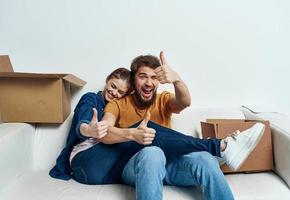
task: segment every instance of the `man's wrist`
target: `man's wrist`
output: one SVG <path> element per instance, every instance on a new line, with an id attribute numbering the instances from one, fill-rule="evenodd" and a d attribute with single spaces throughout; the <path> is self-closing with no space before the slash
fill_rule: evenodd
<path id="1" fill-rule="evenodd" d="M 174 81 L 173 80 L 173 84 L 178 84 L 176 83 L 182 82 L 182 80 L 180 76 L 178 75 L 176 75 L 176 77 Z"/>
<path id="2" fill-rule="evenodd" d="M 136 130 L 136 128 L 126 128 L 128 129 L 124 129 L 125 135 L 126 138 L 132 141 L 136 141 L 134 139 L 134 134 Z"/>
<path id="3" fill-rule="evenodd" d="M 173 79 L 172 83 L 175 83 L 181 81 L 181 78 L 177 72 L 173 71 L 174 75 L 173 73 Z"/>

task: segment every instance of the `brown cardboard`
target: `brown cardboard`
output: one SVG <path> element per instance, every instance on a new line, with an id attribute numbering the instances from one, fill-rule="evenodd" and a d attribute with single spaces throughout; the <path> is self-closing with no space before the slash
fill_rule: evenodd
<path id="1" fill-rule="evenodd" d="M 262 122 L 265 126 L 265 131 L 259 143 L 246 160 L 242 165 L 236 172 L 249 172 L 266 171 L 273 170 L 272 140 L 271 137 L 271 133 L 269 121 L 244 120 L 242 119 L 207 119 L 206 122 L 201 122 L 201 126 L 203 138 L 208 138 L 208 137 L 221 139 L 226 137 L 228 134 L 232 133 L 237 130 L 243 131 L 251 127 L 258 122 Z M 233 172 L 226 164 L 220 167 L 224 173 L 228 173 Z"/>
<path id="2" fill-rule="evenodd" d="M 13 72 L 13 68 L 12 66 L 8 55 L 0 55 L 0 72 Z"/>
<path id="3" fill-rule="evenodd" d="M 60 123 L 64 121 L 70 113 L 71 87 L 81 87 L 86 84 L 86 82 L 71 74 L 52 74 L 30 73 L 24 73 L 14 72 L 12 67 L 12 72 L 0 72 L 0 108 L 1 120 L 4 122 L 21 122 L 44 123 Z M 8 66 L 7 57 L 10 64 L 11 64 L 8 56 L 0 56 L 0 66 Z M 4 71 L 7 67 L 3 67 Z M 3 59 L 5 63 L 3 64 Z"/>

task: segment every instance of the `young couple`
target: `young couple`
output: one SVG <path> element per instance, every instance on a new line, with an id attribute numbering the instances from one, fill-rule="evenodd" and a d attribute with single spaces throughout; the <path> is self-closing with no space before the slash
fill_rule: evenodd
<path id="1" fill-rule="evenodd" d="M 123 183 L 134 186 L 136 190 L 136 199 L 141 200 L 162 199 L 163 184 L 182 186 L 200 186 L 205 199 L 234 199 L 233 195 L 227 182 L 219 167 L 219 163 L 214 156 L 221 157 L 231 169 L 237 170 L 257 144 L 264 133 L 264 124 L 258 123 L 251 128 L 233 137 L 228 137 L 224 139 L 201 139 L 188 136 L 170 129 L 170 122 L 172 113 L 178 113 L 190 105 L 191 98 L 187 87 L 178 74 L 169 67 L 162 51 L 159 58 L 149 55 L 136 57 L 131 64 L 131 72 L 124 68 L 118 68 L 107 77 L 104 90 L 97 93 L 88 93 L 82 96 L 74 111 L 74 116 L 65 147 L 60 154 L 54 167 L 50 172 L 51 177 L 67 180 L 72 177 L 79 182 L 86 184 L 100 184 Z M 175 93 L 164 92 L 157 94 L 158 84 L 173 84 Z"/>

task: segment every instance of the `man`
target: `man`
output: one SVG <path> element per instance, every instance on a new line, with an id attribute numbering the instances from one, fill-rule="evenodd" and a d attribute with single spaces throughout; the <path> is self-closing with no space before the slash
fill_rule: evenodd
<path id="1" fill-rule="evenodd" d="M 103 119 L 109 121 L 110 127 L 106 136 L 100 139 L 101 142 L 108 144 L 118 143 L 126 141 L 135 141 L 141 144 L 151 144 L 155 136 L 155 130 L 146 126 L 149 120 L 148 112 L 152 114 L 150 120 L 162 126 L 170 128 L 170 121 L 172 113 L 178 113 L 190 105 L 191 100 L 189 91 L 186 85 L 177 73 L 170 68 L 166 60 L 163 52 L 160 53 L 160 60 L 156 57 L 148 55 L 135 58 L 131 64 L 132 80 L 135 92 L 120 100 L 111 102 L 107 105 Z M 163 183 L 170 185 L 183 186 L 190 186 L 199 185 L 204 195 L 205 199 L 233 199 L 232 193 L 228 185 L 216 159 L 210 154 L 206 152 L 196 152 L 180 156 L 169 157 L 167 161 L 163 152 L 160 148 L 152 146 L 144 148 L 134 155 L 127 163 L 122 174 L 122 179 L 125 183 L 136 187 L 136 196 L 138 200 L 162 199 Z M 163 92 L 157 95 L 157 90 L 159 83 L 163 84 L 168 83 L 173 84 L 175 93 Z M 230 144 L 234 141 L 230 139 L 228 145 L 225 139 L 219 144 L 222 150 L 229 151 Z M 127 128 L 139 121 L 143 122 L 136 128 Z M 227 150 L 225 146 L 229 146 Z"/>

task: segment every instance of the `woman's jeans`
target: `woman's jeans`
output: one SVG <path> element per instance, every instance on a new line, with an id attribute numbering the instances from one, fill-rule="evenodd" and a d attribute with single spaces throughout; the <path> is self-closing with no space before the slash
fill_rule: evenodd
<path id="1" fill-rule="evenodd" d="M 152 145 L 157 147 L 150 147 L 138 144 L 135 142 L 126 142 L 112 145 L 98 144 L 84 151 L 77 154 L 72 161 L 71 166 L 74 178 L 81 183 L 90 184 L 102 184 L 119 183 L 123 181 L 128 184 L 135 185 L 132 181 L 134 176 L 125 175 L 130 171 L 135 170 L 132 162 L 138 165 L 137 161 L 131 161 L 135 159 L 139 160 L 138 155 L 147 149 L 157 149 L 161 152 L 146 157 L 155 159 L 162 161 L 164 156 L 164 163 L 156 169 L 149 171 L 161 174 L 151 175 L 160 181 L 153 187 L 158 191 L 159 197 L 154 199 L 162 199 L 162 183 L 165 173 L 158 169 L 165 166 L 165 157 L 173 161 L 168 163 L 166 169 L 166 183 L 174 185 L 201 185 L 205 195 L 213 193 L 220 190 L 221 186 L 226 188 L 230 191 L 222 173 L 219 168 L 218 164 L 213 165 L 214 156 L 220 156 L 220 140 L 216 139 L 212 139 L 204 140 L 184 135 L 176 131 L 161 126 L 150 121 L 147 126 L 156 130 L 156 135 Z M 196 168 L 199 170 L 192 170 L 189 166 L 187 171 L 183 169 L 183 172 L 189 173 L 187 177 L 192 182 L 180 183 L 176 180 L 185 180 L 180 174 L 183 163 L 179 164 L 178 160 L 183 156 L 194 155 L 205 155 L 206 158 L 210 157 L 212 160 L 208 159 L 200 159 L 201 156 L 193 159 L 189 156 L 188 160 L 192 159 L 195 165 L 201 164 Z M 138 179 L 136 179 L 137 197 L 142 199 L 142 191 L 146 192 L 147 190 L 142 183 L 142 187 L 138 189 Z M 203 173 L 215 174 L 214 181 Z M 141 160 L 151 166 L 156 166 L 150 162 L 150 158 L 147 162 L 143 157 Z M 151 177 L 148 173 L 142 174 L 142 181 L 144 177 Z M 148 194 L 154 193 L 150 188 L 145 198 L 148 199 Z M 220 179 L 224 180 L 221 185 L 216 182 Z M 215 177 L 217 172 L 219 172 L 219 178 Z M 151 185 L 152 179 L 146 184 Z M 201 152 L 194 154 L 187 154 L 193 152 Z M 208 162 L 208 167 L 203 164 Z M 225 193 L 222 189 L 220 193 Z M 207 151 L 209 154 L 201 151 Z M 134 127 L 138 126 L 137 123 Z M 139 197 L 139 192 L 141 196 Z"/>

